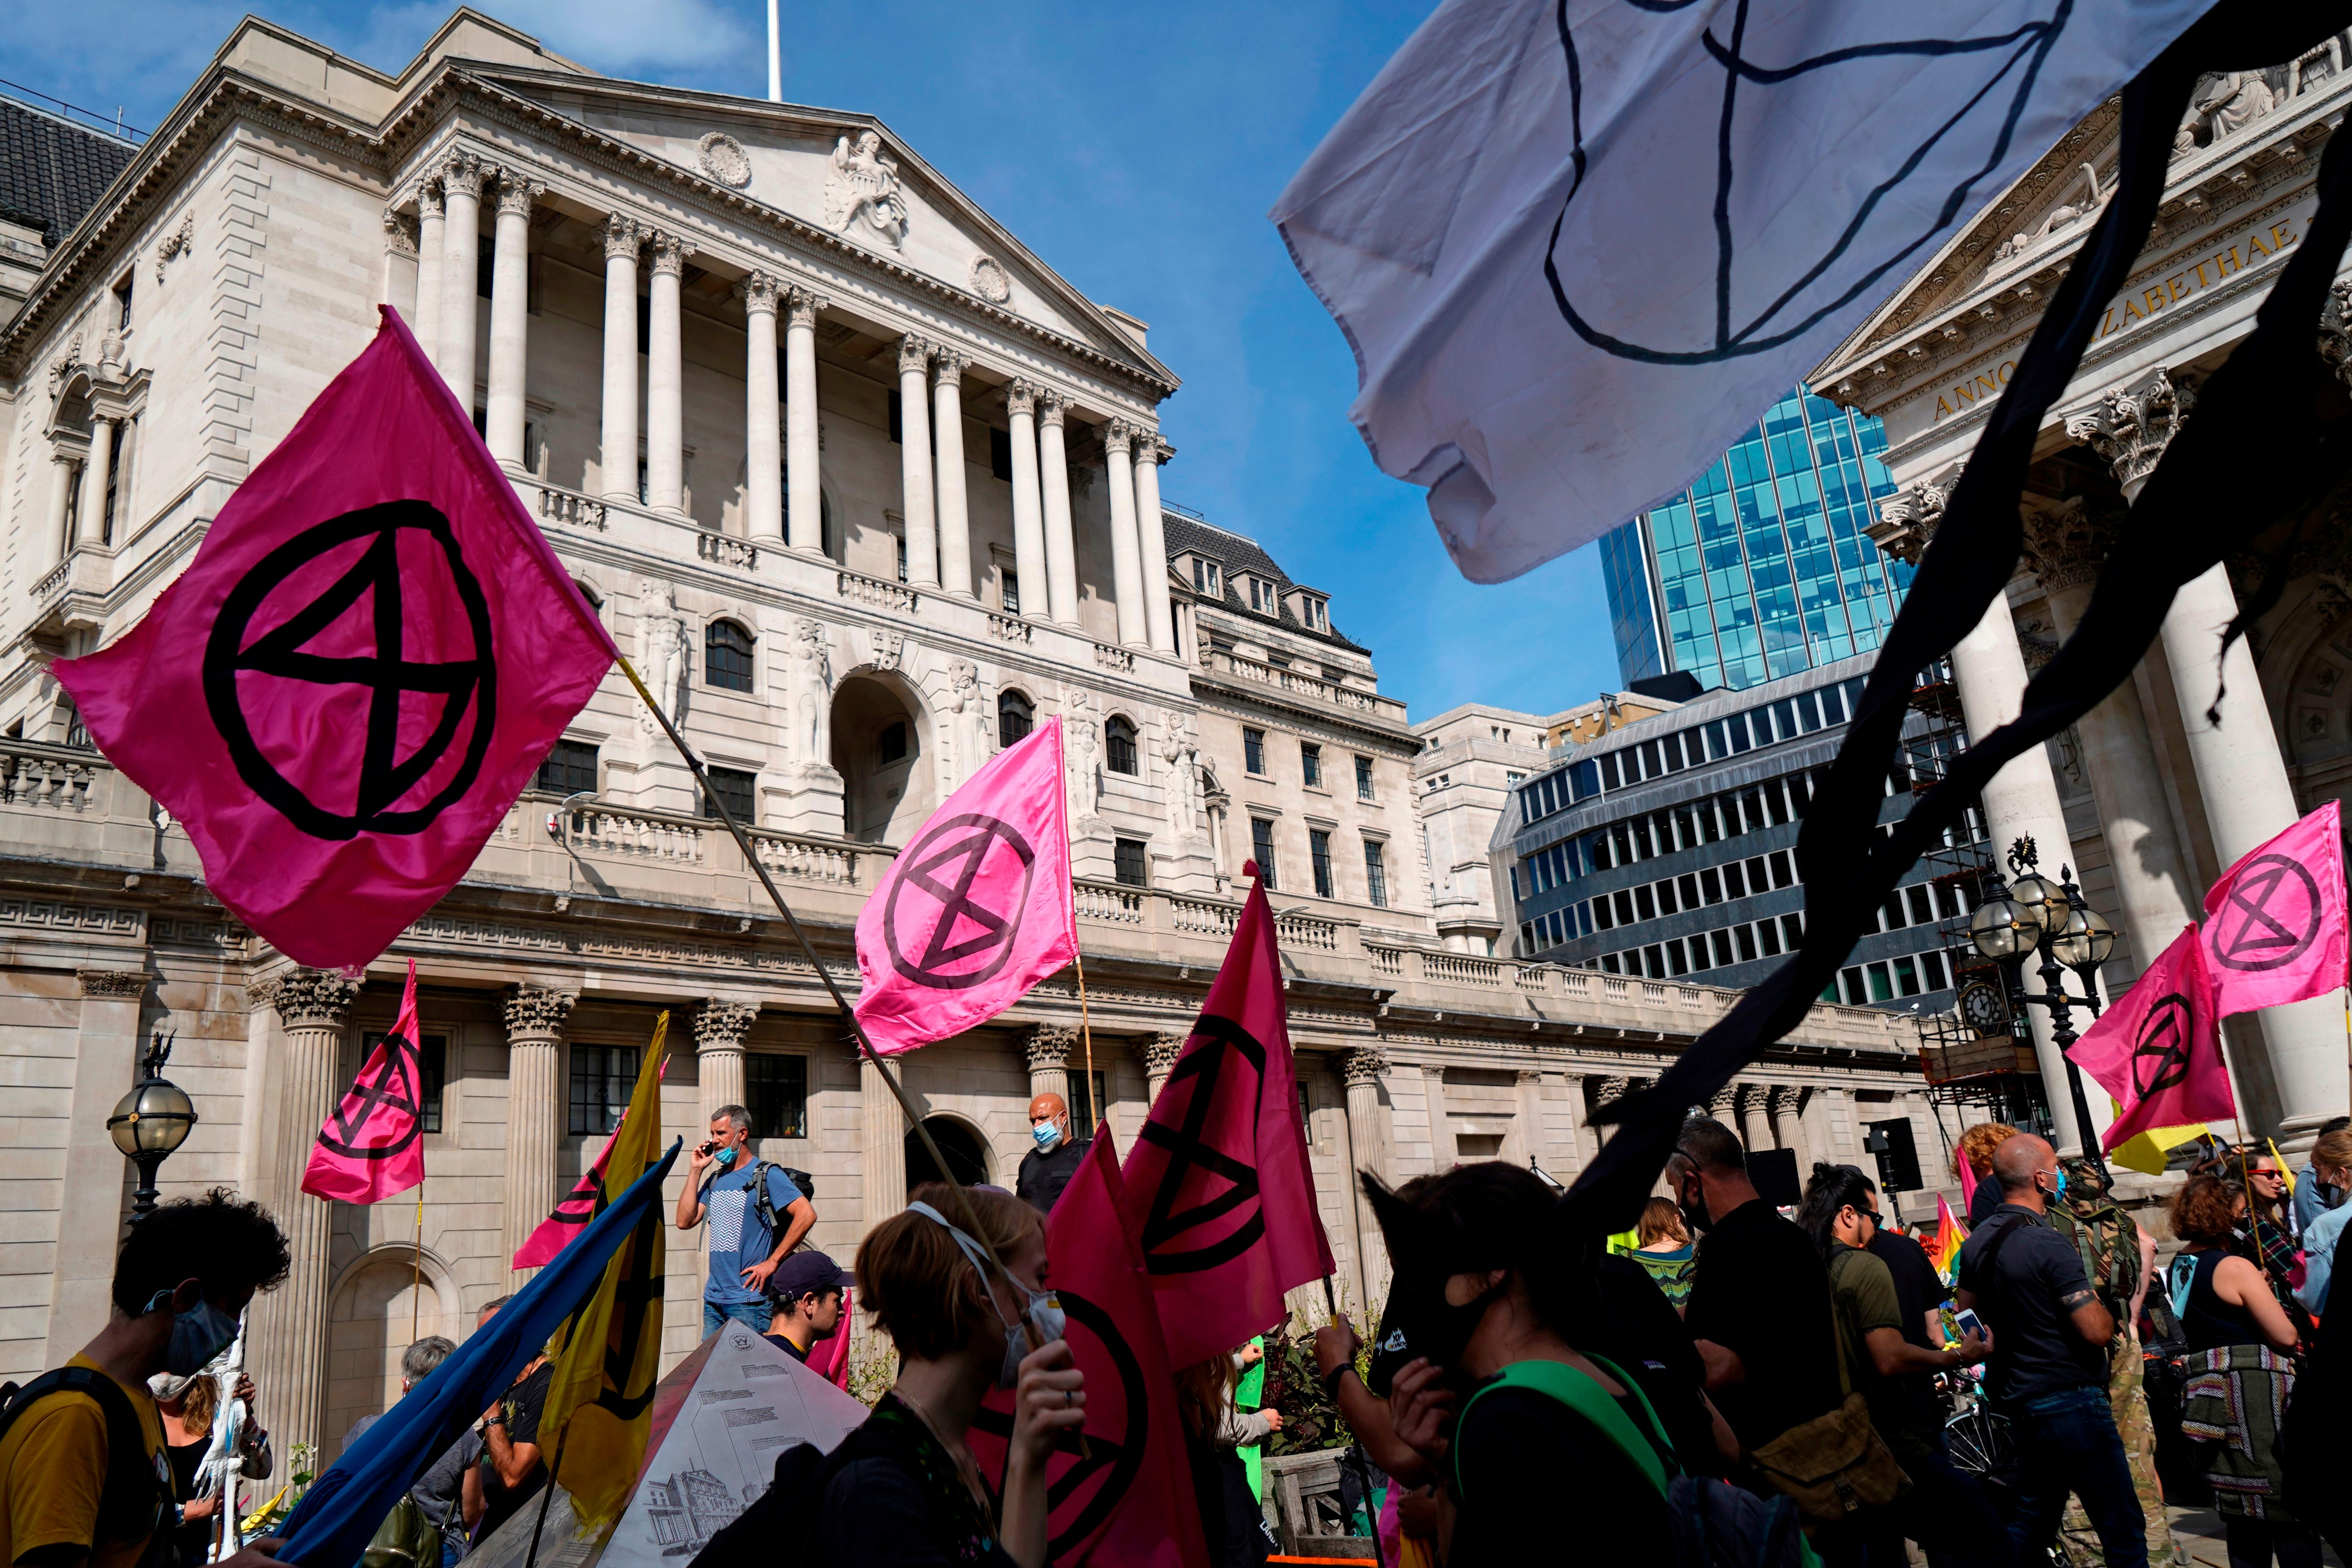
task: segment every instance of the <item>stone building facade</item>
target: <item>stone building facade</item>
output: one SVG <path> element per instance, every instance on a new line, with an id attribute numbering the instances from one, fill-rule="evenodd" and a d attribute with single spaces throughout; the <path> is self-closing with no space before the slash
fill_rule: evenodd
<path id="1" fill-rule="evenodd" d="M 1951 656 L 1969 732 L 1980 735 L 2017 714 L 2027 679 L 2075 628 L 2109 552 L 2130 536 L 2128 509 L 2178 429 L 2194 416 L 2199 383 L 2253 329 L 2255 313 L 2315 208 L 2317 158 L 2352 104 L 2352 35 L 2339 35 L 2272 69 L 2207 76 L 2177 136 L 2158 218 L 2125 289 L 2110 303 L 2073 381 L 2045 418 L 2024 489 L 2024 552 L 2007 592 Z M 2352 755 L 2352 587 L 2340 515 L 2309 531 L 2283 598 L 2217 668 L 2218 635 L 2261 572 L 2251 559 L 2230 560 L 2182 589 L 2135 675 L 2051 745 L 2004 768 L 1982 797 L 1994 844 L 2032 834 L 2047 867 L 2066 861 L 2124 938 L 2104 980 L 2119 991 L 2193 919 L 2218 872 L 2306 811 L 2346 794 Z M 1885 420 L 1887 463 L 1901 491 L 1881 502 L 1874 534 L 1888 552 L 1915 560 L 2052 295 L 2115 187 L 2120 100 L 2093 113 L 1888 300 L 1811 378 L 1822 395 Z M 2352 1098 L 2341 1005 L 2324 998 L 2230 1020 L 2226 1029 L 2250 1121 L 2295 1153 Z M 2344 280 L 2320 321 L 2306 380 L 2266 394 L 2342 419 L 2352 347 L 2352 280 Z M 2041 1038 L 2045 1080 L 2060 1066 L 2045 1034 Z M 2072 1136 L 2072 1111 L 2057 1106 L 2062 1133 Z"/>
<path id="2" fill-rule="evenodd" d="M 1591 1107 L 1662 1068 L 1734 995 L 1445 952 L 1432 921 L 1412 831 L 1405 716 L 1311 592 L 1282 579 L 1276 610 L 1192 589 L 1159 489 L 1159 405 L 1176 387 L 1135 318 L 1089 302 L 872 119 L 594 77 L 486 17 L 461 11 L 395 76 L 248 17 L 99 204 L 53 250 L 0 350 L 0 1060 L 7 1064 L 0 1376 L 58 1364 L 100 1322 L 129 1176 L 102 1124 L 157 1032 L 203 1120 L 162 1173 L 167 1196 L 226 1183 L 280 1212 L 296 1239 L 293 1278 L 256 1310 L 253 1360 L 274 1430 L 333 1456 L 353 1417 L 384 1406 L 414 1332 L 466 1332 L 475 1308 L 518 1283 L 508 1259 L 602 1143 L 660 1011 L 671 1016 L 664 1130 L 691 1134 L 719 1104 L 749 1103 L 765 1157 L 814 1173 L 817 1244 L 848 1262 L 865 1228 L 904 1203 L 910 1129 L 848 1049 L 819 983 L 615 673 L 453 892 L 358 978 L 297 969 L 209 898 L 187 833 L 89 746 L 45 664 L 118 635 L 188 560 L 226 496 L 373 331 L 379 301 L 409 315 L 561 557 L 751 821 L 753 848 L 846 981 L 856 913 L 915 823 L 1008 738 L 1051 715 L 1066 722 L 1087 998 L 1060 975 L 990 1026 L 902 1058 L 906 1085 L 953 1156 L 1003 1183 L 1027 1144 L 1026 1100 L 1092 1067 L 1114 1135 L 1132 1139 L 1224 952 L 1254 815 L 1303 828 L 1277 844 L 1279 922 L 1317 1180 L 1350 1302 L 1375 1299 L 1383 1269 L 1349 1178 L 1502 1154 L 1571 1177 L 1592 1150 Z M 297 1192 L 311 1134 L 394 1013 L 408 961 L 417 963 L 428 1081 L 423 1203 L 326 1205 Z M 1748 1079 L 1749 1134 L 1850 1155 L 1859 1102 L 1918 1103 L 1909 1035 L 1880 1014 L 1824 1007 Z M 664 1351 L 674 1361 L 696 1338 L 703 1238 L 672 1233 Z M 1247 776 L 1244 730 L 1323 745 L 1333 788 Z M 1347 848 L 1330 899 L 1316 897 L 1304 826 L 1320 819 Z M 1368 843 L 1391 847 L 1385 905 L 1361 881 Z"/>

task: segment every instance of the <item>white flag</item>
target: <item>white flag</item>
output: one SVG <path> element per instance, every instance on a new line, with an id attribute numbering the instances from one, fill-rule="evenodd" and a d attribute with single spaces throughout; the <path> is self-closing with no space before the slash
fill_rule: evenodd
<path id="1" fill-rule="evenodd" d="M 1979 210 L 2209 8 L 2205 0 L 1446 0 L 1381 73 L 1282 194 L 1273 212 L 1300 270 L 1340 324 L 1357 357 L 1360 389 L 1350 414 L 1382 470 L 1430 489 L 1429 509 L 1459 567 L 1475 582 L 1501 582 L 1581 544 L 1690 482 Z"/>

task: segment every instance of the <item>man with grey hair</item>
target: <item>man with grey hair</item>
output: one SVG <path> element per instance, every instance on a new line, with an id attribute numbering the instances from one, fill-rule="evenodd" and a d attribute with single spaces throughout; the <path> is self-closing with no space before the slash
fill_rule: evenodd
<path id="1" fill-rule="evenodd" d="M 707 1141 L 690 1152 L 689 1181 L 680 1194 L 676 1213 L 677 1227 L 688 1231 L 708 1219 L 710 1226 L 709 1277 L 704 1298 L 704 1338 L 711 1336 L 730 1317 L 765 1334 L 773 1314 L 766 1286 L 778 1267 L 806 1236 L 815 1218 L 814 1206 L 782 1169 L 749 1153 L 752 1117 L 743 1105 L 727 1105 L 712 1113 Z"/>
<path id="2" fill-rule="evenodd" d="M 407 1346 L 401 1357 L 402 1394 L 403 1398 L 456 1349 L 455 1343 L 442 1335 L 428 1335 Z M 379 1414 L 368 1414 L 358 1418 L 346 1436 L 342 1447 L 347 1450 L 381 1417 Z"/>

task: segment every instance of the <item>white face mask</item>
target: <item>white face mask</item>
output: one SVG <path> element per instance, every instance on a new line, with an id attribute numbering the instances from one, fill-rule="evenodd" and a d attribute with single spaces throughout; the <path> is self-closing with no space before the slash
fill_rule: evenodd
<path id="1" fill-rule="evenodd" d="M 999 1388 L 1012 1388 L 1016 1384 L 1019 1364 L 1031 1352 L 1024 1323 L 1006 1320 L 992 1289 L 987 1289 L 988 1271 L 987 1258 L 973 1238 L 926 1203 L 913 1202 L 908 1207 L 942 1226 L 973 1266 L 1005 1334 L 1005 1352 L 995 1381 Z M 1027 1316 L 1035 1322 L 1046 1343 L 1065 1337 L 1067 1319 L 1051 1292 L 1032 1290 L 1003 1270 L 1006 1282 L 1027 1299 Z"/>

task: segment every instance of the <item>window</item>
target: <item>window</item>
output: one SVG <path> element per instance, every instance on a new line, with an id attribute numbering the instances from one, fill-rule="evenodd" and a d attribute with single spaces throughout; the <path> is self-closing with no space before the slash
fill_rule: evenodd
<path id="1" fill-rule="evenodd" d="M 1218 563 L 1195 556 L 1192 563 L 1193 584 L 1196 591 L 1213 598 L 1221 599 L 1224 596 L 1221 569 Z"/>
<path id="2" fill-rule="evenodd" d="M 1022 601 L 1017 571 L 1003 568 L 1000 573 L 1000 595 L 1002 610 L 1008 615 L 1017 615 L 1021 613 Z"/>
<path id="3" fill-rule="evenodd" d="M 1265 732 L 1261 730 L 1245 727 L 1243 731 L 1245 768 L 1249 773 L 1264 776 L 1266 772 L 1265 755 Z"/>
<path id="4" fill-rule="evenodd" d="M 1148 885 L 1146 868 L 1146 843 L 1142 840 L 1123 837 L 1115 838 L 1115 880 L 1122 885 L 1140 888 Z"/>
<path id="5" fill-rule="evenodd" d="M 908 748 L 908 731 L 905 721 L 895 721 L 881 728 L 877 738 L 878 761 L 885 765 L 907 759 Z"/>
<path id="6" fill-rule="evenodd" d="M 615 1130 L 633 1093 L 639 1068 L 639 1047 L 629 1046 L 603 1046 L 574 1044 L 570 1047 L 569 1133 L 575 1135 L 605 1135 Z"/>
<path id="7" fill-rule="evenodd" d="M 746 1100 L 751 1114 L 753 1138 L 807 1138 L 807 1057 L 767 1052 L 747 1052 L 744 1058 Z"/>
<path id="8" fill-rule="evenodd" d="M 1088 1073 L 1075 1065 L 1066 1074 L 1066 1099 L 1075 1136 L 1090 1136 L 1098 1129 L 1101 1117 L 1101 1109 L 1107 1102 L 1107 1074 L 1102 1069 Z"/>
<path id="9" fill-rule="evenodd" d="M 1013 451 L 1010 431 L 991 426 L 989 430 L 990 447 L 990 465 L 992 478 L 1010 483 L 1013 478 Z"/>
<path id="10" fill-rule="evenodd" d="M 1139 773 L 1136 729 L 1132 722 L 1124 717 L 1114 715 L 1106 720 L 1104 727 L 1106 763 L 1109 771 L 1132 776 Z"/>
<path id="11" fill-rule="evenodd" d="M 1334 897 L 1334 891 L 1330 853 L 1330 834 L 1328 830 L 1309 829 L 1309 835 L 1313 883 L 1318 897 L 1328 899 Z"/>
<path id="12" fill-rule="evenodd" d="M 897 580 L 903 584 L 908 581 L 908 561 L 907 542 L 903 534 L 896 537 L 896 562 Z"/>
<path id="13" fill-rule="evenodd" d="M 711 788 L 738 824 L 749 826 L 756 824 L 755 805 L 756 773 L 711 765 L 707 770 Z M 714 818 L 719 815 L 707 795 L 703 803 L 702 816 Z"/>
<path id="14" fill-rule="evenodd" d="M 1320 789 L 1323 785 L 1320 747 L 1316 743 L 1301 742 L 1301 758 L 1303 783 L 1308 787 Z"/>
<path id="15" fill-rule="evenodd" d="M 887 392 L 887 407 L 888 439 L 892 444 L 903 444 L 903 412 L 901 395 L 896 389 Z"/>
<path id="16" fill-rule="evenodd" d="M 567 740 L 559 740 L 540 767 L 534 784 L 537 789 L 565 795 L 594 792 L 598 787 L 598 749 L 595 745 Z"/>
<path id="17" fill-rule="evenodd" d="M 1368 839 L 1364 843 L 1364 862 L 1370 904 L 1377 908 L 1387 908 L 1383 845 L 1380 841 Z"/>
<path id="18" fill-rule="evenodd" d="M 711 622 L 706 630 L 705 683 L 709 686 L 748 693 L 753 690 L 752 640 L 751 634 L 736 623 L 723 619 Z"/>
<path id="19" fill-rule="evenodd" d="M 122 424 L 108 475 L 100 529 L 100 542 L 110 544 L 116 540 L 119 500 L 126 489 L 132 441 L 138 426 L 136 420 Z"/>
<path id="20" fill-rule="evenodd" d="M 1028 737 L 1034 727 L 1034 709 L 1029 700 L 1019 691 L 1008 689 L 1001 692 L 998 701 L 999 742 L 1001 746 L 1010 746 Z"/>
<path id="21" fill-rule="evenodd" d="M 135 270 L 126 276 L 113 288 L 112 292 L 119 305 L 116 325 L 118 331 L 130 329 L 131 322 L 131 304 L 136 275 Z"/>
<path id="22" fill-rule="evenodd" d="M 444 1087 L 446 1079 L 446 1036 L 430 1035 L 422 1038 L 419 1050 L 419 1127 L 425 1133 L 438 1133 L 444 1131 L 443 1109 Z M 385 1031 L 370 1031 L 363 1034 L 360 1049 L 362 1067 L 385 1037 Z"/>
<path id="23" fill-rule="evenodd" d="M 1258 867 L 1260 883 L 1270 892 L 1277 889 L 1274 848 L 1274 821 L 1265 817 L 1253 817 L 1251 826 L 1253 854 Z"/>

